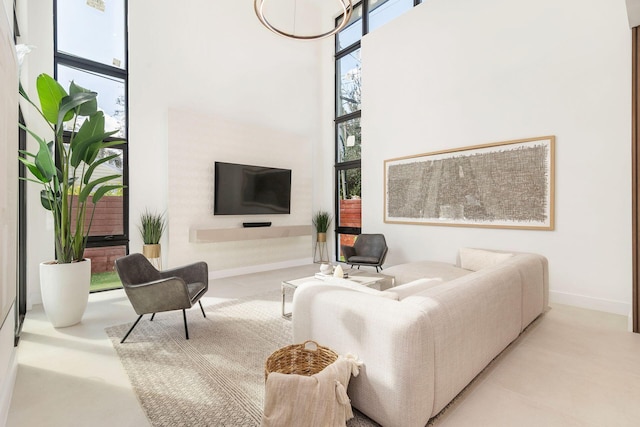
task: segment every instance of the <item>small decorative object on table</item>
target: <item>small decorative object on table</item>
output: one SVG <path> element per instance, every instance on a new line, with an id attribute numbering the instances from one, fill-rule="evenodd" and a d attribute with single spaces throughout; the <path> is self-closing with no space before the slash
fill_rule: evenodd
<path id="1" fill-rule="evenodd" d="M 344 278 L 345 276 L 344 272 L 341 266 L 339 265 L 337 265 L 334 270 L 333 276 L 337 278 Z"/>
<path id="2" fill-rule="evenodd" d="M 344 271 L 340 265 L 336 266 L 335 268 L 330 264 L 322 264 L 320 268 L 320 273 L 315 273 L 314 278 L 321 280 L 326 280 L 330 279 L 334 277 L 339 278 L 347 278 L 349 277 L 348 273 Z"/>
<path id="3" fill-rule="evenodd" d="M 324 275 L 329 275 L 333 273 L 333 266 L 330 264 L 323 263 L 320 267 L 320 273 Z"/>

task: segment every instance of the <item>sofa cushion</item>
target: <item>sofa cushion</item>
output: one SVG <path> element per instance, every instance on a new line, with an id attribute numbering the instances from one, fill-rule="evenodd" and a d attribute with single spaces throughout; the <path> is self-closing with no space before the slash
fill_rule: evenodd
<path id="1" fill-rule="evenodd" d="M 429 279 L 439 278 L 444 282 L 452 280 L 465 275 L 470 274 L 470 271 L 463 269 L 452 264 L 434 261 L 421 261 L 401 264 L 385 269 L 383 273 L 394 277 L 396 286 L 411 282 L 415 280 L 424 278 Z"/>
<path id="2" fill-rule="evenodd" d="M 394 300 L 398 300 L 398 296 L 395 292 L 389 291 L 382 291 L 362 285 L 346 279 L 331 277 L 323 282 L 329 284 L 338 286 L 360 292 L 372 295 L 390 299 Z"/>
<path id="3" fill-rule="evenodd" d="M 444 283 L 443 279 L 437 278 L 421 278 L 408 283 L 391 288 L 391 292 L 395 293 L 398 297 L 399 301 L 407 297 L 430 288 Z"/>
<path id="4" fill-rule="evenodd" d="M 379 257 L 363 256 L 352 256 L 348 258 L 348 262 L 347 263 L 351 262 L 356 263 L 370 263 L 374 264 L 379 262 Z"/>
<path id="5" fill-rule="evenodd" d="M 495 265 L 510 258 L 514 255 L 510 253 L 497 252 L 479 249 L 467 248 L 461 248 L 459 252 L 460 264 L 463 269 L 474 271 L 477 271 L 481 269 Z"/>

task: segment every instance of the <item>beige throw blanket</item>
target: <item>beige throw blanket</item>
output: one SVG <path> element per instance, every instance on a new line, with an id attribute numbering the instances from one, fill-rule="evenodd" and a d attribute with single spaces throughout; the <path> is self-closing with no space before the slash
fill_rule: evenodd
<path id="1" fill-rule="evenodd" d="M 261 426 L 266 427 L 298 426 L 303 427 L 329 427 L 346 426 L 346 421 L 352 418 L 353 414 L 348 396 L 346 391 L 351 375 L 357 376 L 362 362 L 355 356 L 348 354 L 344 356 L 339 356 L 337 360 L 317 374 L 310 376 L 275 373 L 270 373 L 266 382 L 266 387 L 264 409 Z"/>

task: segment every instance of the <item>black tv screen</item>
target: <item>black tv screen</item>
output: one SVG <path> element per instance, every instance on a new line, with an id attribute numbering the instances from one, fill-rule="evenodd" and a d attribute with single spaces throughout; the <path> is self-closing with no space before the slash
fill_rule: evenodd
<path id="1" fill-rule="evenodd" d="M 291 186 L 291 170 L 220 162 L 215 162 L 214 201 L 214 215 L 251 215 L 274 214 L 290 214 Z"/>

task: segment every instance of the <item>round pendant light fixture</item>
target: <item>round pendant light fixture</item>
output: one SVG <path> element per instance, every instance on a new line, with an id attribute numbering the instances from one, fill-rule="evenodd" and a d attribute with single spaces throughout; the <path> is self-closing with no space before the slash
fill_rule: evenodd
<path id="1" fill-rule="evenodd" d="M 264 26 L 276 34 L 289 38 L 299 40 L 317 40 L 334 35 L 346 27 L 349 22 L 353 8 L 351 0 L 337 0 L 340 4 L 342 8 L 342 18 L 338 24 L 333 29 L 323 33 L 312 35 L 298 35 L 281 30 L 269 22 L 264 13 L 264 10 L 267 0 L 254 0 L 254 9 L 257 17 Z"/>

